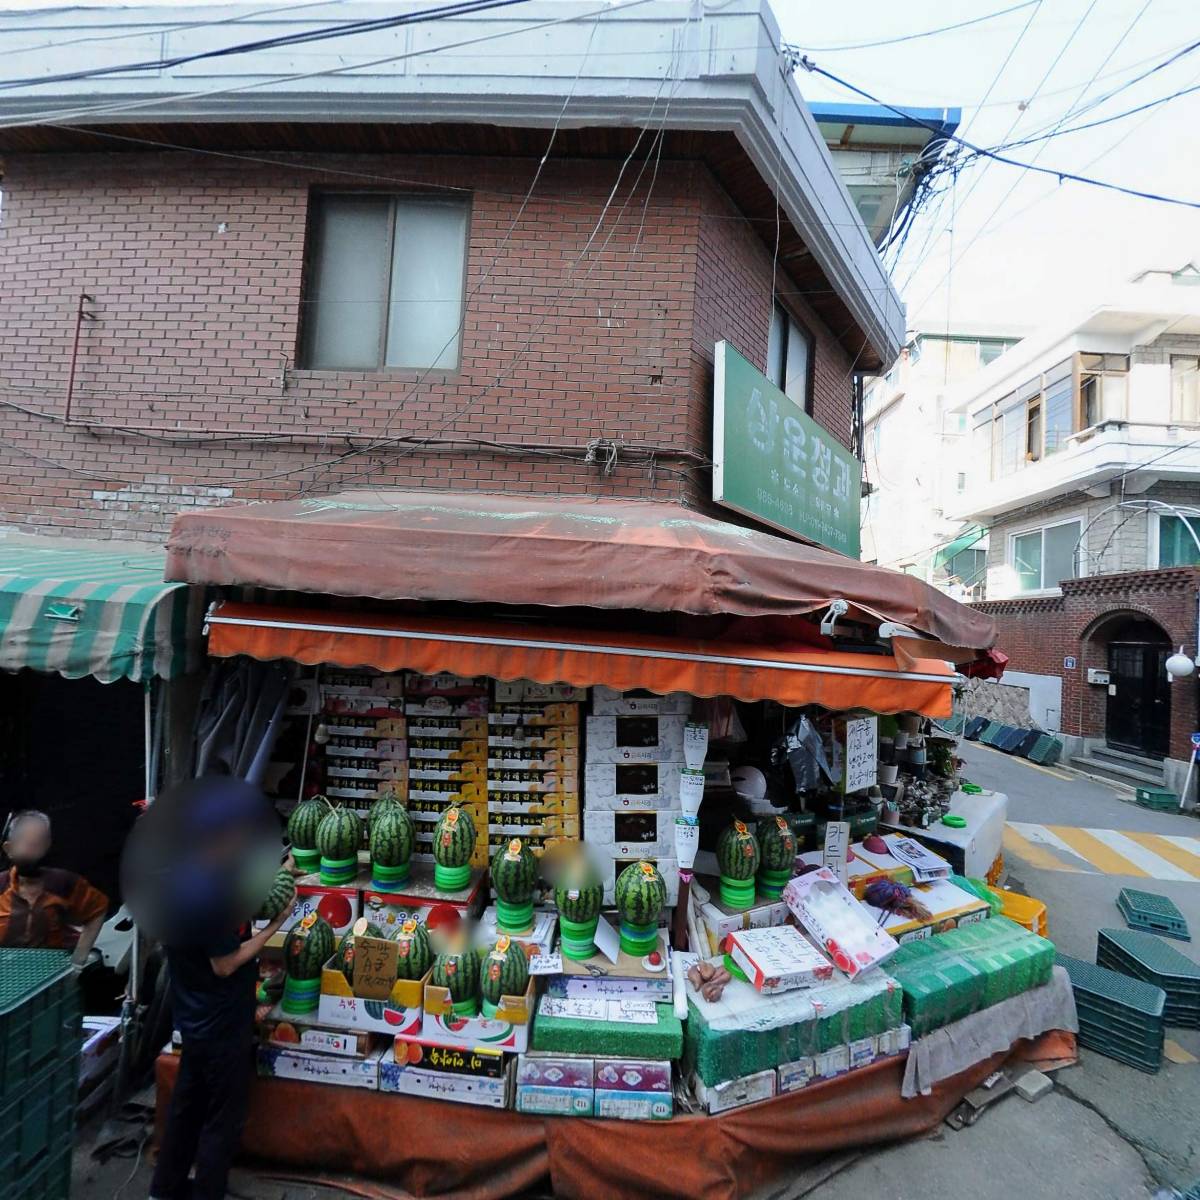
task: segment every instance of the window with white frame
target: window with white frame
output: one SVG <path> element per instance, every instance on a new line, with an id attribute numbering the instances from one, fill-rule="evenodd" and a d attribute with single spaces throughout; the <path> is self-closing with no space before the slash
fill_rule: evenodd
<path id="1" fill-rule="evenodd" d="M 1170 360 L 1172 397 L 1171 404 L 1171 421 L 1189 424 L 1200 424 L 1200 358 L 1192 356 L 1171 355 Z"/>
<path id="2" fill-rule="evenodd" d="M 305 304 L 299 362 L 308 369 L 455 369 L 459 362 L 468 214 L 467 205 L 458 200 L 363 192 L 314 194 L 311 202 Z"/>
<path id="3" fill-rule="evenodd" d="M 1072 520 L 1017 534 L 1010 536 L 1010 564 L 1015 572 L 1019 592 L 1041 591 L 1057 587 L 1062 580 L 1078 576 L 1080 538 L 1082 534 L 1082 523 L 1078 520 Z"/>
<path id="4" fill-rule="evenodd" d="M 810 368 L 812 357 L 812 337 L 777 300 L 773 306 L 769 334 L 766 376 L 807 413 L 811 413 Z"/>
<path id="5" fill-rule="evenodd" d="M 1158 517 L 1158 567 L 1167 567 L 1200 564 L 1200 547 L 1196 541 L 1200 536 L 1200 517 L 1187 517 L 1171 514 L 1161 513 Z"/>

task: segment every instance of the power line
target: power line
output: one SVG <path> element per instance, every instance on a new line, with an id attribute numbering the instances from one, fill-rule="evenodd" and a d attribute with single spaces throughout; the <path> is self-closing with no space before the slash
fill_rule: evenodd
<path id="1" fill-rule="evenodd" d="M 442 20 L 457 16 L 467 16 L 494 9 L 510 7 L 527 0 L 459 0 L 445 6 L 389 17 L 358 21 L 288 34 L 155 60 L 107 66 L 43 76 L 0 81 L 0 90 L 94 79 L 117 74 L 125 75 L 133 72 L 166 70 L 200 61 L 287 47 L 349 36 L 378 32 L 407 25 Z"/>
<path id="2" fill-rule="evenodd" d="M 820 53 L 867 49 L 898 44 L 920 39 L 988 22 L 1003 16 L 1040 4 L 1040 0 L 1027 0 L 1022 3 L 975 18 L 957 23 L 920 32 L 866 43 L 842 44 L 827 46 L 801 46 L 801 48 Z"/>
<path id="3" fill-rule="evenodd" d="M 945 133 L 944 129 L 884 101 L 865 90 L 842 79 L 804 57 L 798 64 L 809 71 L 825 77 L 869 101 L 940 134 L 947 140 L 962 146 L 980 157 L 1019 169 L 1057 178 L 1061 182 L 1075 182 L 1139 198 L 1182 207 L 1200 209 L 1200 202 L 1184 198 L 1167 196 L 1088 177 L 1063 169 L 1039 166 L 996 153 L 956 135 Z"/>

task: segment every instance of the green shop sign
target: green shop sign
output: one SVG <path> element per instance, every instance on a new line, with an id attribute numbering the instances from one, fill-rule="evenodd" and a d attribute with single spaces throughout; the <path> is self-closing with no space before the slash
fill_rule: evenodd
<path id="1" fill-rule="evenodd" d="M 790 534 L 797 535 L 857 559 L 860 554 L 861 465 L 854 456 L 724 340 L 715 346 L 714 451 L 714 501 Z"/>

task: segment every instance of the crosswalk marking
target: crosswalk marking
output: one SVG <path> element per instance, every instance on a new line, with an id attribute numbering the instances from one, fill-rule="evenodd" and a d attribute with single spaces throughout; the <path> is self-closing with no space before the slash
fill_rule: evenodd
<path id="1" fill-rule="evenodd" d="M 1036 868 L 1063 871 L 1084 871 L 1168 881 L 1200 881 L 1200 839 L 1179 835 L 1159 835 L 1103 829 L 1091 829 L 1010 821 L 1005 833 L 1005 844 L 1011 852 Z"/>

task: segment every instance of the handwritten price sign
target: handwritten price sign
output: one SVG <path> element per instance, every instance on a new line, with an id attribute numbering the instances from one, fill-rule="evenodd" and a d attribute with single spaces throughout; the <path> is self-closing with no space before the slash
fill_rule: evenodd
<path id="1" fill-rule="evenodd" d="M 398 943 L 385 939 L 356 935 L 354 945 L 353 976 L 353 990 L 356 996 L 368 999 L 385 1000 L 389 998 L 396 979 Z"/>

